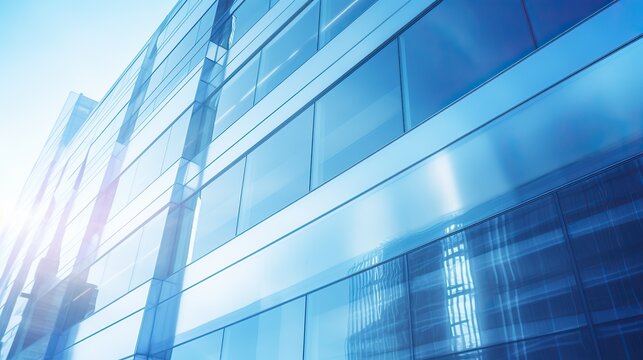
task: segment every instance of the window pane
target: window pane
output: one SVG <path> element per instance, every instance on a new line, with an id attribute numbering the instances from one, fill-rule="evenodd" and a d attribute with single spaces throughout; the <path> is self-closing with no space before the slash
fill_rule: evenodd
<path id="1" fill-rule="evenodd" d="M 218 136 L 250 109 L 254 104 L 254 97 L 256 85 L 258 66 L 257 56 L 250 61 L 224 85 L 217 96 L 219 97 L 216 103 L 216 114 L 214 126 L 214 137 Z"/>
<path id="2" fill-rule="evenodd" d="M 235 11 L 232 17 L 232 32 L 231 37 L 233 45 L 247 32 L 252 28 L 258 20 L 262 18 L 264 14 L 268 11 L 270 5 L 269 0 L 245 0 Z"/>
<path id="3" fill-rule="evenodd" d="M 175 360 L 191 360 L 195 359 L 214 360 L 219 360 L 221 348 L 223 331 L 218 331 L 201 337 L 176 347 L 171 350 L 171 357 L 167 356 L 163 358 Z"/>
<path id="4" fill-rule="evenodd" d="M 312 109 L 310 107 L 260 145 L 247 156 L 246 171 L 244 181 L 239 232 L 244 231 L 306 194 L 309 190 L 310 164 L 312 133 Z"/>
<path id="5" fill-rule="evenodd" d="M 533 45 L 526 19 L 520 0 L 494 0 L 484 1 L 452 0 L 441 3 L 400 36 L 402 66 L 405 82 L 405 109 L 409 128 L 414 127 L 496 73 L 519 59 L 533 49 Z"/>
<path id="6" fill-rule="evenodd" d="M 337 35 L 352 23 L 358 17 L 368 9 L 376 0 L 321 0 L 322 7 L 321 10 L 320 48 L 332 40 Z"/>
<path id="7" fill-rule="evenodd" d="M 403 118 L 402 113 L 397 43 L 392 42 L 317 101 L 315 105 L 314 182 L 315 187 L 327 181 L 373 153 L 403 133 Z"/>
<path id="8" fill-rule="evenodd" d="M 262 98 L 271 91 L 305 62 L 316 52 L 317 48 L 318 17 L 319 15 L 319 4 L 317 2 L 307 10 L 282 31 L 262 50 L 261 61 L 257 94 L 257 101 Z"/>
<path id="9" fill-rule="evenodd" d="M 241 187 L 243 179 L 244 161 L 239 161 L 211 183 L 206 186 L 201 192 L 201 204 L 200 204 L 193 249 L 192 260 L 197 259 L 214 249 L 220 246 L 235 236 L 241 191 Z"/>
<path id="10" fill-rule="evenodd" d="M 539 45 L 543 44 L 598 10 L 614 0 L 524 0 L 525 4 L 535 36 Z"/>
<path id="11" fill-rule="evenodd" d="M 416 357 L 422 358 L 471 349 L 578 327 L 585 324 L 582 307 L 560 223 L 553 201 L 547 198 L 494 218 L 474 227 L 447 237 L 409 255 L 414 340 Z"/>
<path id="12" fill-rule="evenodd" d="M 597 327 L 597 336 L 601 352 L 607 359 L 643 359 L 643 324 L 643 319 L 639 318 L 635 318 L 630 321 L 605 324 Z"/>
<path id="13" fill-rule="evenodd" d="M 592 359 L 596 359 L 595 349 L 588 331 L 574 332 L 537 338 L 529 340 L 500 345 L 478 350 L 456 354 L 445 357 L 440 357 L 441 360 L 483 360 L 516 359 L 582 359 L 587 360 Z"/>
<path id="14" fill-rule="evenodd" d="M 309 295 L 307 302 L 305 360 L 320 359 L 410 359 L 410 333 L 409 328 L 407 286 L 405 275 L 405 263 L 403 258 L 398 258 L 323 289 Z"/>
<path id="15" fill-rule="evenodd" d="M 560 192 L 560 200 L 570 239 L 594 322 L 604 322 L 643 314 L 641 299 L 643 299 L 643 201 L 643 160 L 639 158 L 612 169 L 601 175 L 589 179 Z"/>
<path id="16" fill-rule="evenodd" d="M 304 325 L 304 298 L 301 298 L 233 325 L 225 329 L 222 357 L 223 360 L 251 359 L 276 360 L 301 359 L 302 353 Z"/>

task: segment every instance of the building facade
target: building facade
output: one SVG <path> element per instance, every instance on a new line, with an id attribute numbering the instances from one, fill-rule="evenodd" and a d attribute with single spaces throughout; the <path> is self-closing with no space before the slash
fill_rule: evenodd
<path id="1" fill-rule="evenodd" d="M 0 253 L 0 359 L 643 359 L 643 40 L 643 1 L 637 0 L 180 0 L 100 103 L 71 94 L 23 190 L 15 221 L 2 230 Z"/>

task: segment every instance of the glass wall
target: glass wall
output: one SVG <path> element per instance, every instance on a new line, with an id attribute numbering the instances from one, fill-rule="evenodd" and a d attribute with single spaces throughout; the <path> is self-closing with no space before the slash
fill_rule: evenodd
<path id="1" fill-rule="evenodd" d="M 313 116 L 312 159 L 310 169 L 305 169 L 305 159 L 301 157 L 293 178 L 305 179 L 304 171 L 310 171 L 311 189 L 318 187 L 374 153 L 407 131 L 418 125 L 474 88 L 533 51 L 536 45 L 530 30 L 529 21 L 521 0 L 492 0 L 490 4 L 463 0 L 441 2 L 416 21 L 411 27 L 374 54 L 313 102 Z M 317 49 L 314 39 L 320 37 L 320 48 L 326 42 L 322 38 L 325 31 L 337 35 L 375 1 L 321 1 L 308 6 L 222 87 L 215 102 L 218 106 L 213 135 L 218 136 L 250 109 L 258 101 L 312 56 Z M 270 178 L 266 178 L 260 196 L 270 205 L 252 210 L 249 202 L 259 189 L 250 189 L 243 201 L 238 233 L 244 231 L 305 194 L 297 185 L 286 194 L 286 188 L 276 184 L 268 186 Z M 249 154 L 250 169 L 258 163 L 289 164 L 279 158 L 287 150 L 268 150 L 268 145 L 263 145 Z M 581 6 L 574 10 L 576 17 L 583 18 L 591 14 L 589 8 Z M 305 153 L 306 140 L 290 134 L 298 139 L 294 147 Z M 314 20 L 318 13 L 321 21 L 319 30 Z M 244 188 L 256 180 L 245 179 Z"/>
<path id="2" fill-rule="evenodd" d="M 455 223 L 445 229 L 445 236 L 407 254 L 375 266 L 372 259 L 351 269 L 352 275 L 278 307 L 224 328 L 222 355 L 225 359 L 248 358 L 266 359 L 300 358 L 303 351 L 304 359 L 373 359 L 378 358 L 411 359 L 489 359 L 510 358 L 595 359 L 599 353 L 605 358 L 638 358 L 643 354 L 640 299 L 643 295 L 640 266 L 642 249 L 640 238 L 643 230 L 643 158 L 639 157 L 466 228 Z"/>
<path id="3" fill-rule="evenodd" d="M 399 68 L 396 42 L 392 42 L 352 73 L 315 103 L 315 134 L 313 156 L 313 187 L 316 187 L 339 174 L 379 149 L 403 133 L 403 124 Z"/>
<path id="4" fill-rule="evenodd" d="M 412 128 L 457 99 L 473 88 L 519 59 L 534 49 L 527 21 L 520 0 L 496 0 L 486 1 L 453 0 L 442 2 L 401 35 L 400 41 L 403 76 L 405 84 L 405 109 L 408 127 Z"/>
<path id="5" fill-rule="evenodd" d="M 302 196 L 308 192 L 310 178 L 309 173 L 311 157 L 310 151 L 312 138 L 312 109 L 309 108 L 295 118 L 261 144 L 247 156 L 240 216 L 239 233 L 261 221 Z"/>
<path id="6" fill-rule="evenodd" d="M 223 244 L 235 236 L 236 232 L 240 199 L 241 195 L 241 185 L 243 180 L 244 164 L 243 160 L 237 163 L 227 170 L 204 188 L 200 191 L 200 205 L 198 208 L 198 214 L 196 226 L 193 242 L 192 261 Z"/>

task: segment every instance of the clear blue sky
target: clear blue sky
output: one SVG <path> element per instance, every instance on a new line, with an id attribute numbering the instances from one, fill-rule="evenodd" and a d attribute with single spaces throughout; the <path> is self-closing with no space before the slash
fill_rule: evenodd
<path id="1" fill-rule="evenodd" d="M 141 48 L 176 2 L 175 0 L 0 0 L 0 226 L 10 219 L 11 210 L 32 167 L 70 91 L 81 92 L 98 102 Z"/>

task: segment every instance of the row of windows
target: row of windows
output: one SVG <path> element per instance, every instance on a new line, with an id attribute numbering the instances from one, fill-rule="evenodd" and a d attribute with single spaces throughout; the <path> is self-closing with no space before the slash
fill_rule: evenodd
<path id="1" fill-rule="evenodd" d="M 534 49 L 521 0 L 499 0 L 493 5 L 465 0 L 453 0 L 441 3 L 318 99 L 221 176 L 204 188 L 201 194 L 201 206 L 192 259 L 199 257 L 253 226 L 372 154 L 494 74 Z M 253 59 L 223 87 L 218 110 L 229 109 L 215 120 L 215 133 L 221 132 L 246 109 L 252 106 L 252 93 L 239 84 L 255 84 L 259 60 Z M 292 23 L 293 30 L 301 22 L 310 25 L 309 13 L 318 11 L 319 5 L 314 3 Z M 316 32 L 297 30 L 296 35 L 307 39 Z M 271 44 L 267 44 L 261 59 L 270 59 Z M 273 40 L 279 43 L 280 35 Z"/>
<path id="2" fill-rule="evenodd" d="M 483 3 L 466 0 L 449 0 L 440 4 L 400 37 L 402 68 L 406 96 L 404 104 L 407 128 L 412 128 L 477 85 L 533 50 L 536 44 L 542 44 L 610 1 L 604 0 L 581 1 L 569 0 L 560 2 L 540 1 L 496 0 Z M 335 1 L 321 0 L 312 4 L 299 15 L 223 86 L 220 92 L 214 95 L 217 111 L 213 138 L 219 135 L 312 56 L 373 4 L 376 0 L 348 1 Z M 395 72 L 395 68 L 384 68 L 387 72 Z"/>
<path id="3" fill-rule="evenodd" d="M 643 354 L 641 327 L 643 284 L 641 235 L 643 231 L 643 159 L 639 157 L 586 180 L 465 229 L 459 230 L 457 223 L 446 229 L 447 236 L 424 247 L 280 306 L 157 355 L 158 359 L 287 359 L 304 358 L 308 359 L 425 358 L 444 357 L 486 359 L 509 358 L 597 358 L 596 345 L 604 358 L 640 358 Z"/>

